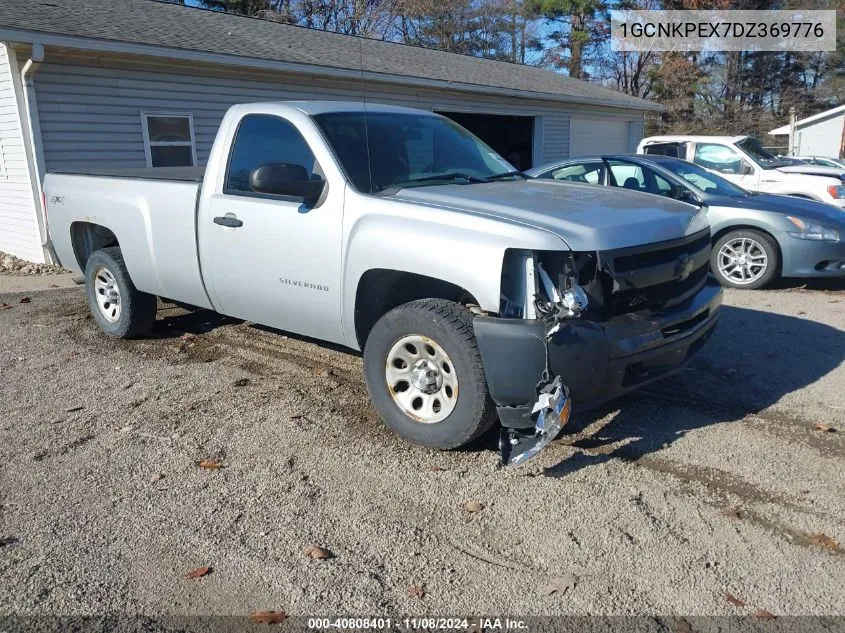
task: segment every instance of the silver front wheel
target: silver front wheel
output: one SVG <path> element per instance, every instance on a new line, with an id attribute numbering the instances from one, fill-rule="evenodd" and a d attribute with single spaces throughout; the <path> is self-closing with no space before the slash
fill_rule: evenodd
<path id="1" fill-rule="evenodd" d="M 98 306 L 104 318 L 113 323 L 117 322 L 120 318 L 121 310 L 121 300 L 120 291 L 116 280 L 113 274 L 106 267 L 101 267 L 96 270 L 94 281 L 94 289 Z"/>
<path id="2" fill-rule="evenodd" d="M 442 421 L 450 415 L 454 409 L 458 399 L 458 378 L 453 363 L 443 348 L 434 340 L 423 335 L 415 334 L 400 338 L 392 346 L 387 355 L 385 367 L 385 378 L 389 392 L 397 406 L 409 417 L 419 423 L 430 424 Z"/>
<path id="3" fill-rule="evenodd" d="M 720 275 L 730 282 L 739 286 L 745 286 L 755 283 L 766 273 L 769 263 L 768 255 L 764 247 L 754 239 L 747 237 L 738 237 L 724 243 L 719 250 L 717 257 L 717 265 Z"/>

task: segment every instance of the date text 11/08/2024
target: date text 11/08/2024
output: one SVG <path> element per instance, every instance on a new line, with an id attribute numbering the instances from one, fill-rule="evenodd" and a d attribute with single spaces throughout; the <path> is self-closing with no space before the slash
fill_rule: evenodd
<path id="1" fill-rule="evenodd" d="M 527 630 L 529 625 L 523 620 L 497 617 L 459 618 L 418 617 L 398 619 L 379 617 L 356 617 L 354 618 L 307 618 L 307 628 L 316 630 L 329 629 L 388 630 L 396 629 L 417 630 L 458 630 L 471 631 L 494 630 Z"/>

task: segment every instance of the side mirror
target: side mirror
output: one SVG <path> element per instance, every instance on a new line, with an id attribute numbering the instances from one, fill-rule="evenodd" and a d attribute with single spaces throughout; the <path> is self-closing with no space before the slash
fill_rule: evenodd
<path id="1" fill-rule="evenodd" d="M 674 199 L 698 206 L 702 206 L 703 202 L 695 193 L 683 186 L 673 186 L 669 193 L 669 196 Z"/>
<path id="2" fill-rule="evenodd" d="M 249 182 L 251 189 L 256 192 L 302 199 L 303 201 L 316 200 L 322 194 L 326 184 L 322 178 L 309 179 L 308 171 L 301 165 L 289 163 L 271 163 L 257 167 L 250 173 Z"/>
<path id="3" fill-rule="evenodd" d="M 754 168 L 749 164 L 743 160 L 740 167 L 740 175 L 746 176 L 747 175 L 754 175 Z"/>

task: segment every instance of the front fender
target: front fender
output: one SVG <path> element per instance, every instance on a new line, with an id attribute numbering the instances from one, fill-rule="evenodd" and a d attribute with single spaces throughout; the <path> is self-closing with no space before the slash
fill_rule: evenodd
<path id="1" fill-rule="evenodd" d="M 424 275 L 459 286 L 474 296 L 482 309 L 494 313 L 499 312 L 501 273 L 505 249 L 520 248 L 538 250 L 568 250 L 563 240 L 547 231 L 476 216 L 470 216 L 441 209 L 366 196 L 357 196 L 353 193 L 349 196 L 345 217 L 349 222 L 345 234 L 343 276 L 343 320 L 344 338 L 349 346 L 358 349 L 354 323 L 357 288 L 363 275 L 370 269 L 387 269 Z"/>

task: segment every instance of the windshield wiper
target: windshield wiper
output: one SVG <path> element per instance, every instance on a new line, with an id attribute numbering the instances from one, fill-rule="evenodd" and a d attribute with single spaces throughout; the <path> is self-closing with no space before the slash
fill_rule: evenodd
<path id="1" fill-rule="evenodd" d="M 524 179 L 528 179 L 529 178 L 524 172 L 516 170 L 518 171 L 511 171 L 491 176 L 485 178 L 485 181 L 490 182 L 502 179 L 509 177 L 520 177 Z"/>
<path id="2" fill-rule="evenodd" d="M 381 192 L 401 189 L 410 187 L 432 185 L 442 183 L 451 183 L 457 181 L 464 181 L 468 184 L 483 183 L 489 181 L 463 173 L 448 173 L 412 179 L 413 180 L 395 182 L 387 184 L 378 188 L 376 192 Z"/>
<path id="3" fill-rule="evenodd" d="M 481 183 L 486 182 L 486 179 L 479 178 L 465 173 L 456 172 L 454 173 L 449 173 L 429 176 L 427 177 L 418 178 L 408 181 L 410 183 L 419 183 L 439 181 L 444 180 L 448 181 L 455 180 L 465 180 L 471 183 Z"/>

